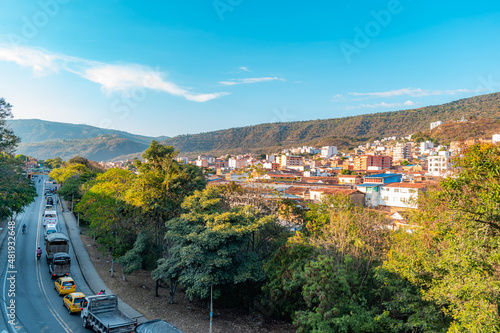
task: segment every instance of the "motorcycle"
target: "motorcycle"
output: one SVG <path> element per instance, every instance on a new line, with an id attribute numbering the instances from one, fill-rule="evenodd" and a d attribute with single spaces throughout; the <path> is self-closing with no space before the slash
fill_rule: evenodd
<path id="1" fill-rule="evenodd" d="M 41 253 L 37 253 L 36 256 L 37 256 L 37 260 L 39 261 L 41 257 Z"/>
<path id="2" fill-rule="evenodd" d="M 26 231 L 26 227 L 24 225 L 22 228 L 22 232 L 24 235 Z"/>

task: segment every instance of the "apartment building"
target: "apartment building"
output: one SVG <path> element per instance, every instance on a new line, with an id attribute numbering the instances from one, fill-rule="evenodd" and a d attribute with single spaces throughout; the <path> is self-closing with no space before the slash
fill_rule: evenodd
<path id="1" fill-rule="evenodd" d="M 281 155 L 279 163 L 282 168 L 293 167 L 303 166 L 303 158 L 300 156 L 295 156 L 291 155 L 289 156 L 285 155 Z"/>
<path id="2" fill-rule="evenodd" d="M 435 156 L 430 156 L 427 158 L 428 170 L 429 175 L 434 176 L 445 176 L 450 168 L 450 152 L 446 151 L 441 151 Z"/>
<path id="3" fill-rule="evenodd" d="M 335 155 L 337 155 L 338 151 L 336 146 L 325 146 L 321 148 L 321 157 L 327 159 Z"/>
<path id="4" fill-rule="evenodd" d="M 412 148 L 410 143 L 405 143 L 407 144 L 399 144 L 394 147 L 393 154 L 393 160 L 395 161 L 408 160 L 412 160 Z"/>
<path id="5" fill-rule="evenodd" d="M 390 169 L 392 166 L 392 157 L 383 155 L 363 155 L 359 156 L 355 156 L 353 161 L 354 169 L 355 170 L 365 171 L 370 169 L 374 170 Z"/>

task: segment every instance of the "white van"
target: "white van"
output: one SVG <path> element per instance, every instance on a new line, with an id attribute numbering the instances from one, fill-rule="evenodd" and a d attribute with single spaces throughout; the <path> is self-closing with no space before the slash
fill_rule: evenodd
<path id="1" fill-rule="evenodd" d="M 57 216 L 57 212 L 54 210 L 50 211 L 45 211 L 44 213 L 43 220 L 43 224 L 45 227 L 48 223 L 53 224 L 57 224 L 58 221 Z"/>

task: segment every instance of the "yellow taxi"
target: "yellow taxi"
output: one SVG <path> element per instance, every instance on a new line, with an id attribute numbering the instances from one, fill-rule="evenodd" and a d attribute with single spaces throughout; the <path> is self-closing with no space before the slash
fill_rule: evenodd
<path id="1" fill-rule="evenodd" d="M 74 280 L 70 277 L 59 277 L 55 282 L 55 287 L 54 285 L 55 290 L 60 294 L 58 295 L 63 295 L 75 292 L 76 290 L 76 286 Z"/>
<path id="2" fill-rule="evenodd" d="M 85 295 L 81 292 L 74 292 L 65 296 L 63 300 L 63 305 L 67 308 L 69 313 L 71 314 L 75 312 L 80 312 L 82 309 L 82 304 L 85 298 Z"/>

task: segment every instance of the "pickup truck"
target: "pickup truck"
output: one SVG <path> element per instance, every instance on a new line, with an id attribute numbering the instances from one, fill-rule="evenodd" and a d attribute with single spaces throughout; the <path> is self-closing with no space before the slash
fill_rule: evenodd
<path id="1" fill-rule="evenodd" d="M 82 305 L 81 316 L 84 328 L 90 328 L 99 333 L 133 333 L 137 325 L 137 321 L 133 320 L 120 310 L 118 308 L 118 299 L 116 295 L 95 295 L 86 297 Z"/>

